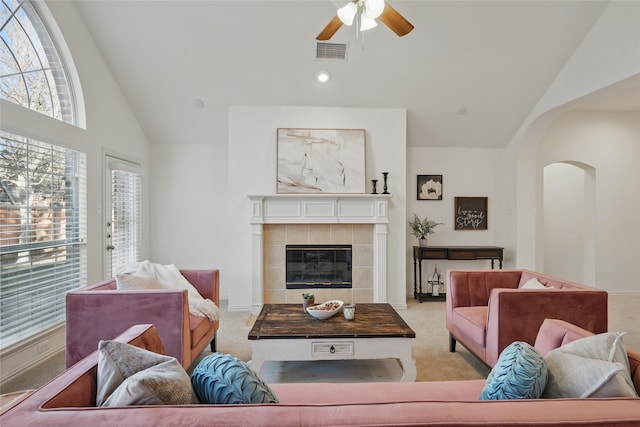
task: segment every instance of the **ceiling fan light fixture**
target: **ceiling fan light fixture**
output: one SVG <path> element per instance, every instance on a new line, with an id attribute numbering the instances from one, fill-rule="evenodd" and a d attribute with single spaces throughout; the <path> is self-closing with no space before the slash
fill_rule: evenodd
<path id="1" fill-rule="evenodd" d="M 377 26 L 377 22 L 372 18 L 363 13 L 361 17 L 360 31 L 365 31 L 373 28 Z"/>
<path id="2" fill-rule="evenodd" d="M 376 19 L 380 19 L 383 23 L 399 37 L 403 37 L 413 30 L 414 26 L 408 21 L 390 5 L 383 0 L 351 0 L 345 5 L 337 10 L 337 13 L 322 30 L 316 37 L 317 40 L 324 41 L 328 40 L 344 25 L 351 27 L 356 20 L 355 31 L 357 40 L 359 33 L 368 30 L 377 26 Z"/>
<path id="3" fill-rule="evenodd" d="M 364 0 L 364 12 L 369 18 L 374 19 L 378 18 L 384 10 L 385 6 L 384 0 Z"/>
<path id="4" fill-rule="evenodd" d="M 357 12 L 357 5 L 353 2 L 349 2 L 348 4 L 341 8 L 337 10 L 337 15 L 344 25 L 351 26 L 353 23 L 354 18 Z"/>

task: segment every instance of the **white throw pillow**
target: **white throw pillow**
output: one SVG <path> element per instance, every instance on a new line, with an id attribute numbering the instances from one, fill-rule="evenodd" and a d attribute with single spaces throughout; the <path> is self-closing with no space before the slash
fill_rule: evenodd
<path id="1" fill-rule="evenodd" d="M 174 357 L 165 356 L 124 343 L 115 341 L 100 341 L 98 348 L 99 352 L 97 380 L 96 406 L 163 405 L 196 403 L 189 375 Z"/>
<path id="2" fill-rule="evenodd" d="M 547 289 L 549 288 L 545 286 L 536 279 L 538 278 L 533 277 L 521 286 L 520 289 Z"/>
<path id="3" fill-rule="evenodd" d="M 543 394 L 544 398 L 575 398 L 598 397 L 638 397 L 631 378 L 628 358 L 622 338 L 625 333 L 615 332 L 609 332 L 580 339 L 553 350 L 547 354 L 545 358 L 549 372 L 547 385 Z"/>

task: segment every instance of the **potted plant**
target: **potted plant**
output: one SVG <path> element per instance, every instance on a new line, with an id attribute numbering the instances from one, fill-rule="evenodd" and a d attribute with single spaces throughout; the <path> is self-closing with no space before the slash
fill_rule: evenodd
<path id="1" fill-rule="evenodd" d="M 414 212 L 413 216 L 413 220 L 408 222 L 411 229 L 411 233 L 417 238 L 419 239 L 419 246 L 423 247 L 427 245 L 427 235 L 434 233 L 434 228 L 438 225 L 443 225 L 443 223 L 439 223 L 435 221 L 427 219 L 428 218 L 420 219 Z"/>
<path id="2" fill-rule="evenodd" d="M 306 311 L 307 307 L 312 306 L 315 304 L 315 298 L 313 293 L 312 293 L 304 292 L 306 293 L 302 293 L 303 301 L 303 310 L 306 314 Z"/>

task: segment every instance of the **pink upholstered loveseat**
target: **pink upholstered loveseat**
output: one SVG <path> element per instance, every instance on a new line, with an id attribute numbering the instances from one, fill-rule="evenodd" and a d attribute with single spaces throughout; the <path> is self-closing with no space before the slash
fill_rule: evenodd
<path id="1" fill-rule="evenodd" d="M 186 369 L 199 356 L 206 346 L 210 344 L 211 350 L 215 352 L 215 335 L 220 323 L 203 317 L 190 314 L 186 290 L 170 289 L 136 290 L 117 290 L 115 278 L 83 288 L 68 293 L 66 297 L 66 366 L 71 366 L 96 350 L 100 340 L 113 338 L 132 326 L 138 324 L 155 324 L 166 349 L 166 354 L 175 357 Z M 219 307 L 219 269 L 207 270 L 180 270 L 181 274 L 195 287 L 203 298 L 211 299 Z"/>
<path id="2" fill-rule="evenodd" d="M 436 382 L 330 383 L 294 383 L 269 385 L 281 402 L 277 404 L 225 405 L 142 406 L 102 408 L 95 407 L 96 393 L 96 376 L 98 356 L 96 351 L 32 394 L 0 417 L 2 427 L 87 425 L 92 427 L 113 426 L 256 426 L 387 426 L 391 425 L 466 426 L 489 426 L 498 427 L 521 426 L 598 426 L 637 427 L 640 423 L 640 398 L 547 399 L 487 401 L 477 400 L 486 381 L 480 380 Z M 562 321 L 547 320 L 540 331 L 535 345 L 543 354 L 560 345 L 592 333 Z M 116 339 L 161 353 L 164 347 L 156 329 L 151 325 L 137 325 Z M 636 390 L 640 391 L 640 353 L 628 351 L 632 379 Z"/>
<path id="3" fill-rule="evenodd" d="M 446 323 L 450 336 L 450 351 L 454 353 L 457 340 L 490 367 L 494 366 L 502 350 L 515 341 L 524 341 L 532 345 L 545 318 L 561 319 L 595 333 L 607 332 L 608 318 L 608 295 L 606 291 L 564 280 L 528 270 L 448 270 L 447 275 Z M 541 289 L 522 289 L 533 277 L 544 287 Z"/>

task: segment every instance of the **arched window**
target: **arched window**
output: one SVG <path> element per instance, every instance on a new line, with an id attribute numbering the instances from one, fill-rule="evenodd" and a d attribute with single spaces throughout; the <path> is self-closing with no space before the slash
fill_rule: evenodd
<path id="1" fill-rule="evenodd" d="M 71 85 L 55 44 L 36 9 L 29 0 L 0 0 L 0 97 L 30 109 L 72 124 L 76 124 L 76 117 Z"/>

